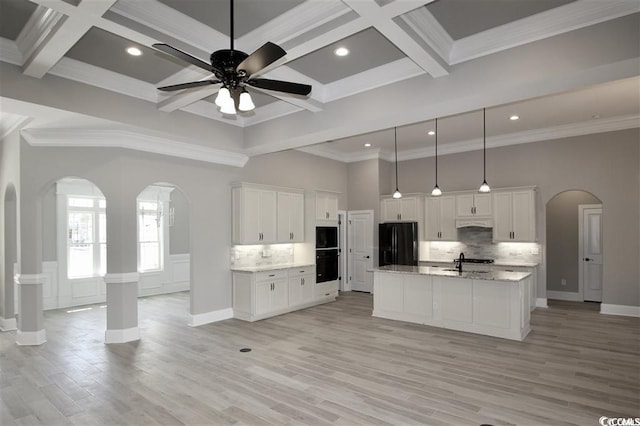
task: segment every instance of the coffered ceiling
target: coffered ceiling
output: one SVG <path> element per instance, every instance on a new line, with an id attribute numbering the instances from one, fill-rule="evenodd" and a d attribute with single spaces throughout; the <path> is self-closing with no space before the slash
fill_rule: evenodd
<path id="1" fill-rule="evenodd" d="M 168 93 L 159 92 L 155 87 L 210 78 L 208 72 L 178 61 L 150 47 L 154 42 L 168 43 L 208 62 L 211 51 L 229 48 L 229 0 L 0 0 L 0 65 L 5 84 L 0 86 L 1 112 L 33 117 L 29 128 L 42 130 L 49 119 L 37 120 L 46 108 L 67 111 L 75 119 L 84 115 L 108 128 L 124 127 L 207 148 L 228 150 L 248 156 L 294 148 L 346 161 L 389 153 L 391 128 L 399 126 L 399 147 L 406 158 L 429 155 L 432 149 L 424 135 L 435 117 L 443 117 L 440 142 L 454 150 L 476 149 L 480 108 L 488 107 L 489 137 L 509 135 L 514 140 L 556 135 L 569 128 L 611 129 L 616 118 L 619 128 L 638 126 L 640 1 L 631 0 L 235 0 L 235 48 L 250 53 L 269 40 L 285 48 L 287 55 L 263 71 L 262 77 L 312 84 L 313 90 L 307 98 L 257 89 L 250 90 L 257 109 L 234 116 L 223 115 L 213 103 L 219 85 Z M 52 95 L 63 87 L 75 97 L 96 96 L 94 104 L 80 106 Z M 140 104 L 141 117 L 118 115 L 118 105 L 129 108 Z M 49 99 L 19 88 L 23 86 L 51 89 Z M 523 115 L 517 123 L 504 120 L 513 110 Z M 125 53 L 130 46 L 138 47 L 143 55 L 135 57 Z M 334 53 L 339 46 L 349 49 L 349 55 L 340 57 Z M 102 96 L 109 99 L 111 108 L 99 107 Z M 585 99 L 597 100 L 597 108 L 588 108 Z M 372 149 L 364 149 L 364 141 L 372 141 Z M 27 105 L 41 106 L 31 113 Z"/>

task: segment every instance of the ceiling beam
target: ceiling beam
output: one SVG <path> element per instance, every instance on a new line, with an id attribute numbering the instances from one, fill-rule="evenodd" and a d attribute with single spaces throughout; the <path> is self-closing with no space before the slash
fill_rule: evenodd
<path id="1" fill-rule="evenodd" d="M 374 2 L 364 2 L 360 0 L 342 0 L 349 6 L 363 19 L 381 33 L 418 65 L 433 77 L 441 77 L 449 74 L 448 70 L 436 58 L 426 51 L 399 26 L 393 20 L 395 17 L 408 12 L 416 8 L 421 7 L 430 2 L 432 0 L 416 0 L 400 2 L 394 2 L 384 7 L 380 7 Z"/>
<path id="2" fill-rule="evenodd" d="M 66 17 L 58 11 L 40 9 L 38 24 L 27 27 L 33 33 L 22 36 L 22 40 L 33 40 L 33 44 L 28 49 L 23 66 L 23 71 L 26 75 L 37 78 L 42 78 L 75 44 L 94 24 L 117 0 L 84 0 L 76 7 L 68 7 L 62 6 L 65 10 Z M 42 7 L 54 6 L 61 7 L 59 0 L 34 0 Z"/>

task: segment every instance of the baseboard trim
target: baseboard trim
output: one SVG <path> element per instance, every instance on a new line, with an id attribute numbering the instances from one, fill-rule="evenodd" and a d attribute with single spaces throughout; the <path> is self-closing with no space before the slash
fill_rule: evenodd
<path id="1" fill-rule="evenodd" d="M 124 343 L 133 341 L 140 340 L 140 331 L 138 327 L 133 327 L 126 329 L 116 329 L 106 330 L 105 335 L 105 343 L 107 344 Z"/>
<path id="2" fill-rule="evenodd" d="M 536 301 L 536 307 L 544 308 L 548 308 L 547 299 L 548 298 L 537 298 Z"/>
<path id="3" fill-rule="evenodd" d="M 17 323 L 16 318 L 0 318 L 0 331 L 10 331 L 17 330 Z"/>
<path id="4" fill-rule="evenodd" d="M 559 291 L 547 291 L 547 299 L 551 299 L 567 301 L 582 301 L 579 293 Z"/>
<path id="5" fill-rule="evenodd" d="M 17 330 L 16 343 L 21 346 L 32 346 L 41 345 L 46 342 L 46 333 L 44 329 L 32 332 L 28 332 Z"/>
<path id="6" fill-rule="evenodd" d="M 219 310 L 200 314 L 191 315 L 188 324 L 189 326 L 194 327 L 215 322 L 223 320 L 230 319 L 234 317 L 234 313 L 232 308 L 227 308 Z"/>
<path id="7" fill-rule="evenodd" d="M 600 314 L 612 315 L 627 316 L 636 317 L 640 317 L 640 306 L 616 305 L 610 304 L 606 304 L 602 303 L 600 309 Z"/>

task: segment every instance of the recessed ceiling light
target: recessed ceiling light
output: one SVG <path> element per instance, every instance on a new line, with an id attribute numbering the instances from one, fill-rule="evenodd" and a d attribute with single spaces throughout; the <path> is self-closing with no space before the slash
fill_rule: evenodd
<path id="1" fill-rule="evenodd" d="M 520 117 L 517 115 L 513 115 L 508 118 L 512 121 L 515 121 L 519 119 Z"/>
<path id="2" fill-rule="evenodd" d="M 340 56 L 346 56 L 349 54 L 349 50 L 347 48 L 343 47 L 340 47 L 334 50 L 335 55 Z"/>
<path id="3" fill-rule="evenodd" d="M 142 51 L 139 48 L 135 47 L 130 47 L 126 49 L 127 53 L 133 56 L 140 56 L 142 55 Z"/>
<path id="4" fill-rule="evenodd" d="M 431 130 L 429 132 L 428 130 L 428 135 L 432 136 L 435 135 L 435 131 Z"/>
<path id="5" fill-rule="evenodd" d="M 372 146 L 371 143 L 365 143 L 364 146 L 367 147 L 371 147 Z"/>

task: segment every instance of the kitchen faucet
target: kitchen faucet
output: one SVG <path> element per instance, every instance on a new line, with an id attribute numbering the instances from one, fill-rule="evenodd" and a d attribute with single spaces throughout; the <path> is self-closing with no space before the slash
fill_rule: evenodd
<path id="1" fill-rule="evenodd" d="M 461 252 L 458 259 L 454 261 L 458 263 L 457 268 L 459 273 L 461 274 L 462 272 L 462 263 L 463 263 L 465 258 L 464 253 Z"/>

